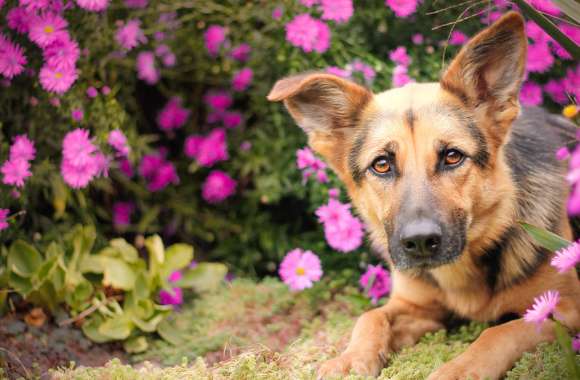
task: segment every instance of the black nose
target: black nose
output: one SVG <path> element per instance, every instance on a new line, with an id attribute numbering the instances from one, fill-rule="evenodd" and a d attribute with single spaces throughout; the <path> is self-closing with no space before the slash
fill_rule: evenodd
<path id="1" fill-rule="evenodd" d="M 401 232 L 400 242 L 404 252 L 410 255 L 422 257 L 427 257 L 435 255 L 441 246 L 442 234 L 439 224 L 430 219 L 421 218 L 423 219 L 414 220 L 405 225 Z"/>

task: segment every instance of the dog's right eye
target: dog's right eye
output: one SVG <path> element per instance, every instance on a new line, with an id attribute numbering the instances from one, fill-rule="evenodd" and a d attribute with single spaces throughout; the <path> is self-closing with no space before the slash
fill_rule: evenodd
<path id="1" fill-rule="evenodd" d="M 372 170 L 377 174 L 381 175 L 389 173 L 391 170 L 391 165 L 388 158 L 386 156 L 383 156 L 376 158 L 373 162 L 371 166 Z"/>

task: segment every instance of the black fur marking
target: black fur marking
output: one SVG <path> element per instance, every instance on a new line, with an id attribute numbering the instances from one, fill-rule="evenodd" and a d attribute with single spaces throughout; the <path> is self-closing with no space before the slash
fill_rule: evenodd
<path id="1" fill-rule="evenodd" d="M 409 109 L 404 112 L 404 118 L 406 123 L 411 130 L 412 132 L 414 129 L 414 124 L 416 120 L 416 116 L 414 113 L 412 109 Z"/>
<path id="2" fill-rule="evenodd" d="M 358 159 L 361 151 L 363 148 L 366 141 L 366 137 L 368 129 L 366 126 L 356 137 L 355 141 L 351 150 L 348 157 L 348 165 L 352 176 L 355 183 L 358 185 L 363 180 L 365 170 L 361 168 L 358 163 Z"/>
<path id="3" fill-rule="evenodd" d="M 486 275 L 486 282 L 489 289 L 496 290 L 497 285 L 497 281 L 502 269 L 502 253 L 508 248 L 510 239 L 511 239 L 517 234 L 517 230 L 513 227 L 509 227 L 504 233 L 492 246 L 486 249 L 484 253 L 480 258 L 480 263 L 484 268 Z"/>
<path id="4" fill-rule="evenodd" d="M 482 132 L 477 126 L 475 122 L 469 121 L 467 125 L 468 130 L 471 136 L 476 142 L 476 143 L 479 148 L 475 155 L 471 157 L 474 163 L 481 168 L 486 168 L 490 158 L 490 154 L 488 150 L 488 145 Z"/>

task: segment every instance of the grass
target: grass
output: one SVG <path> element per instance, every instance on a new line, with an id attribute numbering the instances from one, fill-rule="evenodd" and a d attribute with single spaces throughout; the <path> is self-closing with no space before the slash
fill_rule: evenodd
<path id="1" fill-rule="evenodd" d="M 205 296 L 175 315 L 174 322 L 183 334 L 186 343 L 177 347 L 159 340 L 154 342 L 146 353 L 132 358 L 133 364 L 124 364 L 117 360 L 110 361 L 106 366 L 95 368 L 66 368 L 53 371 L 53 379 L 92 379 L 180 379 L 316 379 L 316 369 L 320 362 L 337 355 L 345 346 L 349 331 L 357 315 L 370 306 L 355 290 L 338 284 L 324 284 L 299 294 L 292 294 L 276 280 L 266 280 L 259 284 L 244 280 L 238 280 L 218 293 Z M 404 350 L 393 357 L 388 367 L 383 370 L 379 379 L 417 380 L 426 378 L 434 369 L 462 352 L 487 327 L 483 324 L 472 323 L 449 332 L 443 330 L 424 336 L 416 346 Z M 560 349 L 556 344 L 543 344 L 536 352 L 525 355 L 507 375 L 505 379 L 568 379 Z M 352 375 L 346 379 L 359 380 L 364 378 Z"/>

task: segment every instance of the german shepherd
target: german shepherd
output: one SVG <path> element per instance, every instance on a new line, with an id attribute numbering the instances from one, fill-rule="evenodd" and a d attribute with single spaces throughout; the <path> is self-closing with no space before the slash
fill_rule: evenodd
<path id="1" fill-rule="evenodd" d="M 536 297 L 547 290 L 558 290 L 562 296 L 557 308 L 557 317 L 573 331 L 580 329 L 580 283 L 574 269 L 560 275 L 549 263 L 552 254 L 536 245 L 517 224 L 524 220 L 572 240 L 572 231 L 566 213 L 565 203 L 568 195 L 565 164 L 555 160 L 555 151 L 574 137 L 573 125 L 561 117 L 549 114 L 538 108 L 520 108 L 518 97 L 524 74 L 527 46 L 523 17 L 512 11 L 480 33 L 462 48 L 437 83 L 411 84 L 376 94 L 352 82 L 325 73 L 307 73 L 278 80 L 268 96 L 270 101 L 283 101 L 291 115 L 308 136 L 310 146 L 325 158 L 344 183 L 355 207 L 366 222 L 373 248 L 382 255 L 392 269 L 393 289 L 387 304 L 363 314 L 356 323 L 348 346 L 340 356 L 323 364 L 319 369 L 319 376 L 325 378 L 344 375 L 352 371 L 359 374 L 377 376 L 392 352 L 413 344 L 424 334 L 444 327 L 444 322 L 452 315 L 478 321 L 495 321 L 506 315 L 517 315 L 517 319 L 486 329 L 466 351 L 431 374 L 429 379 L 498 379 L 527 351 L 533 350 L 539 343 L 554 340 L 554 325 L 549 320 L 540 328 L 520 318 Z"/>

